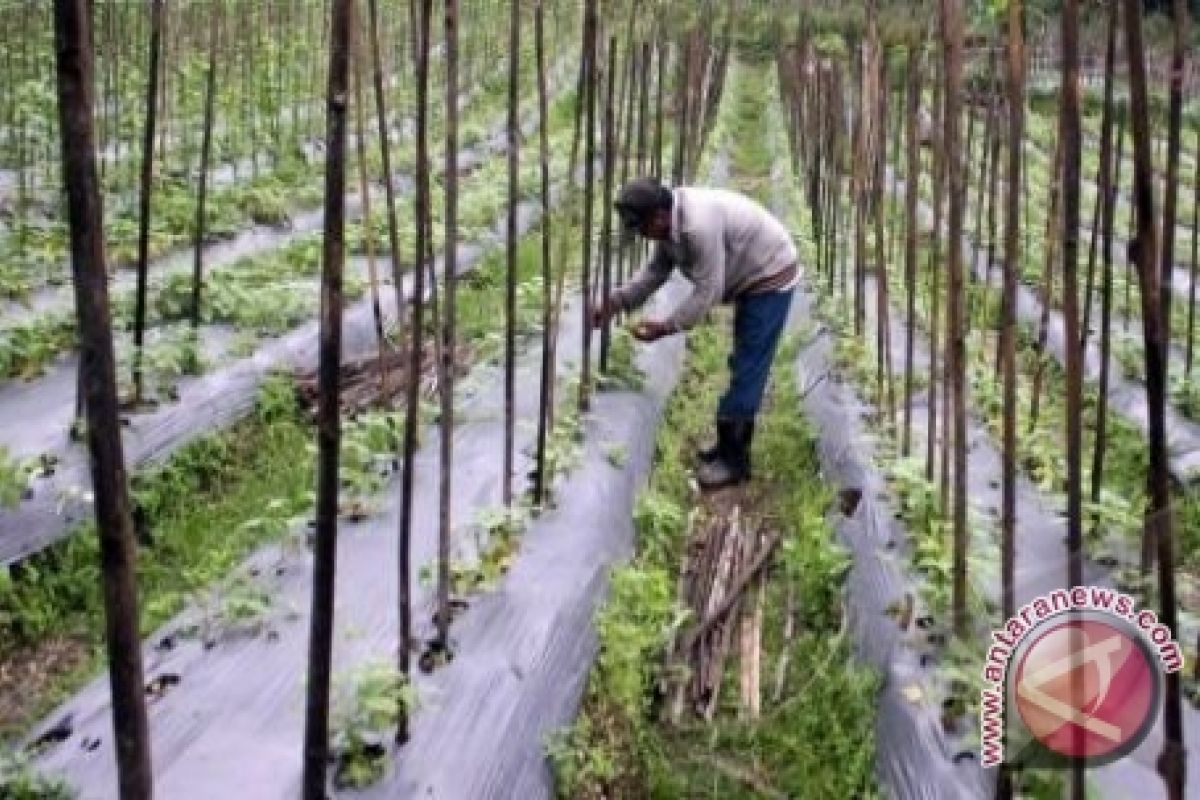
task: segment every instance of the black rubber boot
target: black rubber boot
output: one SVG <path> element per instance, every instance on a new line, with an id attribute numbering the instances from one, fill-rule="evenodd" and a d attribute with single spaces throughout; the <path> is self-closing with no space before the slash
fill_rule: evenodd
<path id="1" fill-rule="evenodd" d="M 716 460 L 720 455 L 720 450 L 718 445 L 714 444 L 713 446 L 697 451 L 697 458 L 702 463 L 710 463 Z"/>
<path id="2" fill-rule="evenodd" d="M 750 461 L 750 452 L 754 428 L 754 418 L 717 419 L 718 440 L 715 457 L 704 462 L 698 472 L 698 479 L 702 489 L 708 491 L 741 484 L 749 480 L 751 476 Z"/>

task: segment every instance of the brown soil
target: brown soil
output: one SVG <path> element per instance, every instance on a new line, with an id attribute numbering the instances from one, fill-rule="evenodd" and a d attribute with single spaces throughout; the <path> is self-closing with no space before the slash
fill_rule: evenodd
<path id="1" fill-rule="evenodd" d="M 91 659 L 91 647 L 83 637 L 60 635 L 29 645 L 16 648 L 0 658 L 0 740 L 18 737 L 26 733 L 28 729 L 55 699 L 65 679 L 87 665 Z"/>

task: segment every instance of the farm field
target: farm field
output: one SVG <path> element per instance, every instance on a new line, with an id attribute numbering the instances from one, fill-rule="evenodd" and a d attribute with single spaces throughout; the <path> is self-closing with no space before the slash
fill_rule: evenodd
<path id="1" fill-rule="evenodd" d="M 0 639 L 0 800 L 80 798 L 687 798 L 1184 799 L 1200 793 L 1200 117 L 1200 4 L 1186 0 L 939 0 L 932 2 L 529 0 L 0 0 Z"/>

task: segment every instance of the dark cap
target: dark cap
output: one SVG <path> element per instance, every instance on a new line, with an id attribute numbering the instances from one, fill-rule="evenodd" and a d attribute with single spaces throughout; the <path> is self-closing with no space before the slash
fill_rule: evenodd
<path id="1" fill-rule="evenodd" d="M 659 210 L 671 210 L 673 203 L 672 191 L 653 178 L 637 178 L 627 183 L 619 192 L 614 205 L 626 229 L 638 229 L 646 219 Z"/>

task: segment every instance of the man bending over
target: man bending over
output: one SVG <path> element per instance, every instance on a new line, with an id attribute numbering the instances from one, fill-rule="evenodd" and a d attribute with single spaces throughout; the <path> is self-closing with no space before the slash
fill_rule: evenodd
<path id="1" fill-rule="evenodd" d="M 697 324 L 713 306 L 723 302 L 735 304 L 730 384 L 719 404 L 716 417 L 717 445 L 700 453 L 699 483 L 705 491 L 745 483 L 751 477 L 750 452 L 754 426 L 779 340 L 787 320 L 794 289 L 798 280 L 797 249 L 783 224 L 755 201 L 733 191 L 695 187 L 666 188 L 653 179 L 641 178 L 623 186 L 615 203 L 624 230 L 656 242 L 652 258 L 622 286 L 614 290 L 593 313 L 597 327 L 619 312 L 636 310 L 667 281 L 676 267 L 693 285 L 693 292 L 664 319 L 642 319 L 633 329 L 634 337 L 646 343 L 687 330 Z"/>

